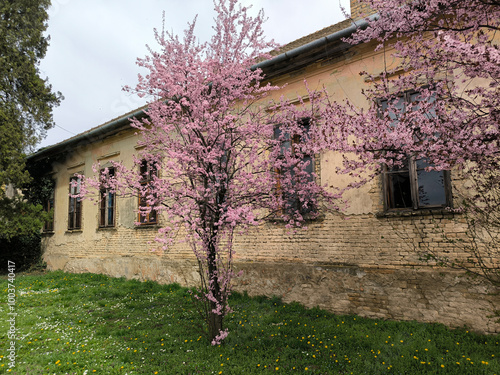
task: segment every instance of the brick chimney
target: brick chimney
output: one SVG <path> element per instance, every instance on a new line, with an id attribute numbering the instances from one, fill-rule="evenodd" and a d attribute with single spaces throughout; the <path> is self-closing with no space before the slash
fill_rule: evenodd
<path id="1" fill-rule="evenodd" d="M 367 4 L 362 0 L 351 0 L 350 2 L 350 6 L 351 18 L 354 20 L 364 18 L 375 12 L 369 8 Z"/>

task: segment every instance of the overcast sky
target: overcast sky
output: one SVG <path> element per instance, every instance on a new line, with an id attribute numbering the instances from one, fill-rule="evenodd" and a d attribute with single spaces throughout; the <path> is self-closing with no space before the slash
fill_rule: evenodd
<path id="1" fill-rule="evenodd" d="M 136 59 L 147 55 L 146 43 L 155 49 L 153 28 L 162 29 L 162 12 L 165 11 L 165 27 L 181 35 L 189 22 L 198 14 L 196 36 L 206 40 L 211 34 L 211 27 L 214 14 L 212 0 L 53 0 L 49 13 L 49 26 L 47 32 L 50 36 L 50 44 L 46 56 L 40 66 L 41 75 L 48 78 L 55 91 L 59 91 L 66 97 L 54 111 L 56 127 L 48 131 L 47 137 L 38 147 L 43 147 L 57 143 L 133 110 L 146 103 L 122 91 L 123 85 L 135 86 L 140 69 L 136 64 Z M 287 43 L 343 20 L 340 4 L 349 12 L 349 0 L 241 0 L 243 5 L 253 5 L 251 12 L 255 14 L 263 8 L 268 19 L 264 27 L 267 37 L 281 44 Z"/>

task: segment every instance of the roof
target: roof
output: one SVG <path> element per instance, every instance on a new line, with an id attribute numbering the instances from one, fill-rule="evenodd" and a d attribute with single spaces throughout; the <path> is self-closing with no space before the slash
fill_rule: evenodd
<path id="1" fill-rule="evenodd" d="M 34 161 L 59 154 L 67 152 L 74 149 L 78 146 L 95 142 L 108 136 L 116 133 L 122 130 L 130 129 L 130 120 L 133 118 L 140 118 L 146 115 L 144 111 L 148 106 L 143 106 L 100 125 L 53 145 L 40 149 L 31 155 L 28 156 L 28 160 Z"/>
<path id="2" fill-rule="evenodd" d="M 368 19 L 358 20 L 355 22 L 349 19 L 320 30 L 316 32 L 288 44 L 280 50 L 280 54 L 272 58 L 258 63 L 252 68 L 261 68 L 266 75 L 266 79 L 270 79 L 301 69 L 310 64 L 315 62 L 333 59 L 342 55 L 347 49 L 351 48 L 351 44 L 343 41 L 343 39 L 349 36 L 358 29 L 367 27 L 369 20 L 373 20 L 378 18 L 379 14 L 372 14 Z"/>
<path id="3" fill-rule="evenodd" d="M 275 55 L 282 53 L 288 52 L 294 49 L 307 44 L 314 41 L 325 37 L 336 32 L 344 29 L 352 25 L 352 21 L 348 19 L 340 22 L 326 27 L 308 35 L 302 37 L 283 46 L 276 52 L 270 54 Z"/>
<path id="4" fill-rule="evenodd" d="M 342 40 L 353 33 L 356 29 L 366 27 L 367 22 L 363 20 L 354 22 L 349 19 L 317 31 L 287 44 L 278 50 L 272 58 L 258 63 L 251 68 L 262 68 L 268 80 L 302 68 L 314 62 L 324 59 L 330 59 L 340 55 L 351 46 Z M 41 149 L 28 157 L 28 159 L 34 161 L 68 152 L 80 145 L 92 143 L 130 127 L 130 119 L 145 116 L 146 105 L 98 126 L 53 145 Z M 370 17 L 378 17 L 377 14 Z"/>

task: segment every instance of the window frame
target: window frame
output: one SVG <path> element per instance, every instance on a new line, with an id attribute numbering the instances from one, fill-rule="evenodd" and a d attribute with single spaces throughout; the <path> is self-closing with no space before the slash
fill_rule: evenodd
<path id="1" fill-rule="evenodd" d="M 296 147 L 301 141 L 300 135 L 291 135 L 285 133 L 285 139 L 282 141 L 279 159 L 284 159 L 283 150 L 288 148 L 292 154 L 296 148 Z M 290 197 L 287 201 L 295 200 L 295 202 L 290 204 L 290 210 L 294 209 L 298 206 L 300 208 L 298 211 L 302 216 L 317 212 L 317 207 L 312 207 L 305 209 L 301 206 L 298 198 Z M 309 159 L 310 163 L 308 167 L 312 169 L 308 172 L 311 182 L 314 178 L 315 170 L 315 155 L 306 154 L 302 159 L 302 161 Z M 276 180 L 276 194 L 284 194 L 281 188 L 281 178 L 282 172 L 280 168 L 275 168 Z M 310 123 L 311 119 L 308 117 L 304 117 L 299 120 L 299 125 L 302 127 L 307 127 L 308 129 L 305 133 L 309 133 Z M 274 133 L 273 135 L 274 139 L 278 139 L 281 135 L 280 124 L 274 126 Z M 288 142 L 290 146 L 283 146 Z M 277 137 L 277 131 L 279 131 L 279 135 Z"/>
<path id="2" fill-rule="evenodd" d="M 81 198 L 75 198 L 71 196 L 79 194 L 80 190 L 81 179 L 77 176 L 71 176 L 69 184 L 69 192 L 68 217 L 68 225 L 67 227 L 69 231 L 80 230 L 82 229 L 82 202 Z M 73 181 L 78 181 L 75 187 Z"/>
<path id="3" fill-rule="evenodd" d="M 99 228 L 112 228 L 116 226 L 116 193 L 111 191 L 111 189 L 101 186 L 99 193 L 99 209 L 98 224 Z M 114 176 L 115 171 L 114 167 L 100 169 L 100 177 L 106 169 L 108 169 L 108 176 Z M 110 206 L 109 204 L 110 196 L 112 201 Z M 111 223 L 110 220 L 110 209 L 111 211 Z"/>
<path id="4" fill-rule="evenodd" d="M 422 173 L 442 173 L 442 186 L 444 197 L 444 202 L 439 204 L 425 204 L 421 202 L 419 191 L 420 187 L 419 182 L 419 172 L 424 168 L 418 168 L 417 164 L 424 159 L 417 159 L 411 155 L 406 155 L 410 192 L 409 197 L 412 205 L 404 207 L 396 207 L 395 200 L 390 196 L 391 184 L 390 179 L 392 175 L 406 172 L 390 171 L 386 165 L 382 165 L 382 176 L 383 194 L 384 212 L 416 210 L 435 209 L 441 209 L 447 207 L 452 207 L 452 197 L 451 174 L 450 170 L 436 171 L 425 171 Z M 413 104 L 412 98 L 420 92 L 413 89 L 406 91 L 399 96 L 395 96 L 394 100 L 402 100 L 402 105 L 401 109 L 406 112 L 408 107 Z M 390 101 L 387 99 L 378 99 L 377 103 L 379 110 L 379 116 L 382 117 L 385 110 L 383 103 Z M 397 116 L 394 116 L 393 122 L 398 122 Z"/>
<path id="5" fill-rule="evenodd" d="M 54 218 L 55 214 L 55 192 L 52 188 L 49 195 L 46 199 L 43 206 L 45 212 L 50 213 L 52 210 L 52 215 L 50 219 L 50 220 L 45 222 L 42 231 L 44 233 L 52 233 L 54 232 L 55 222 Z"/>
<path id="6" fill-rule="evenodd" d="M 444 202 L 440 204 L 426 204 L 422 202 L 419 193 L 419 187 L 418 170 L 416 165 L 418 160 L 410 156 L 408 159 L 408 173 L 410 189 L 410 194 L 411 206 L 401 207 L 396 207 L 394 200 L 390 195 L 390 187 L 391 183 L 389 179 L 391 175 L 398 173 L 397 171 L 389 171 L 386 165 L 383 165 L 383 170 L 382 175 L 383 181 L 384 211 L 388 212 L 395 211 L 437 209 L 448 207 L 452 207 L 451 173 L 447 170 L 441 171 L 443 178 L 443 186 Z M 426 173 L 439 172 L 437 171 L 432 171 Z"/>
<path id="7" fill-rule="evenodd" d="M 150 211 L 145 214 L 141 212 L 141 207 L 151 207 L 147 202 L 147 194 L 143 197 L 140 191 L 138 193 L 138 219 L 137 221 L 139 226 L 158 225 L 158 212 L 152 207 Z M 144 158 L 139 166 L 139 171 L 142 178 L 141 178 L 140 182 L 141 186 L 148 186 L 147 190 L 151 189 L 151 184 L 154 179 L 154 176 L 158 177 L 159 171 L 158 164 L 149 162 L 146 160 Z M 143 173 L 143 167 L 146 166 L 146 170 Z"/>

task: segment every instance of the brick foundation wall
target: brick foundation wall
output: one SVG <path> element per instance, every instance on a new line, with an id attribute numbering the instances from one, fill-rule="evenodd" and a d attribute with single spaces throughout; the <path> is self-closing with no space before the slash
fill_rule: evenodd
<path id="1" fill-rule="evenodd" d="M 465 229 L 449 215 L 385 218 L 377 218 L 373 215 L 353 215 L 347 219 L 336 215 L 326 215 L 323 219 L 309 225 L 308 229 L 293 235 L 288 234 L 283 225 L 268 223 L 252 230 L 246 235 L 236 237 L 234 245 L 236 250 L 235 267 L 243 272 L 242 277 L 235 280 L 235 289 L 241 291 L 245 290 L 251 295 L 281 296 L 285 302 L 298 301 L 309 307 L 317 306 L 339 314 L 357 314 L 368 317 L 443 323 L 454 327 L 465 326 L 479 332 L 500 333 L 500 325 L 488 317 L 500 304 L 500 297 L 497 290 L 480 280 L 470 280 L 461 273 L 422 263 L 417 251 L 418 243 L 427 241 L 432 247 L 445 249 L 445 243 L 438 237 L 436 229 L 453 227 L 454 233 L 459 234 Z M 107 275 L 168 283 L 176 282 L 184 286 L 196 286 L 198 281 L 197 264 L 188 245 L 181 242 L 165 252 L 151 252 L 147 242 L 153 240 L 156 232 L 154 228 L 144 229 L 118 227 L 114 230 L 104 231 L 91 243 L 79 241 L 78 235 L 71 234 L 56 246 L 53 238 L 46 238 L 46 251 L 44 255 L 50 269 L 62 269 L 69 272 L 93 272 Z M 421 237 L 422 227 L 426 233 L 427 239 Z"/>

